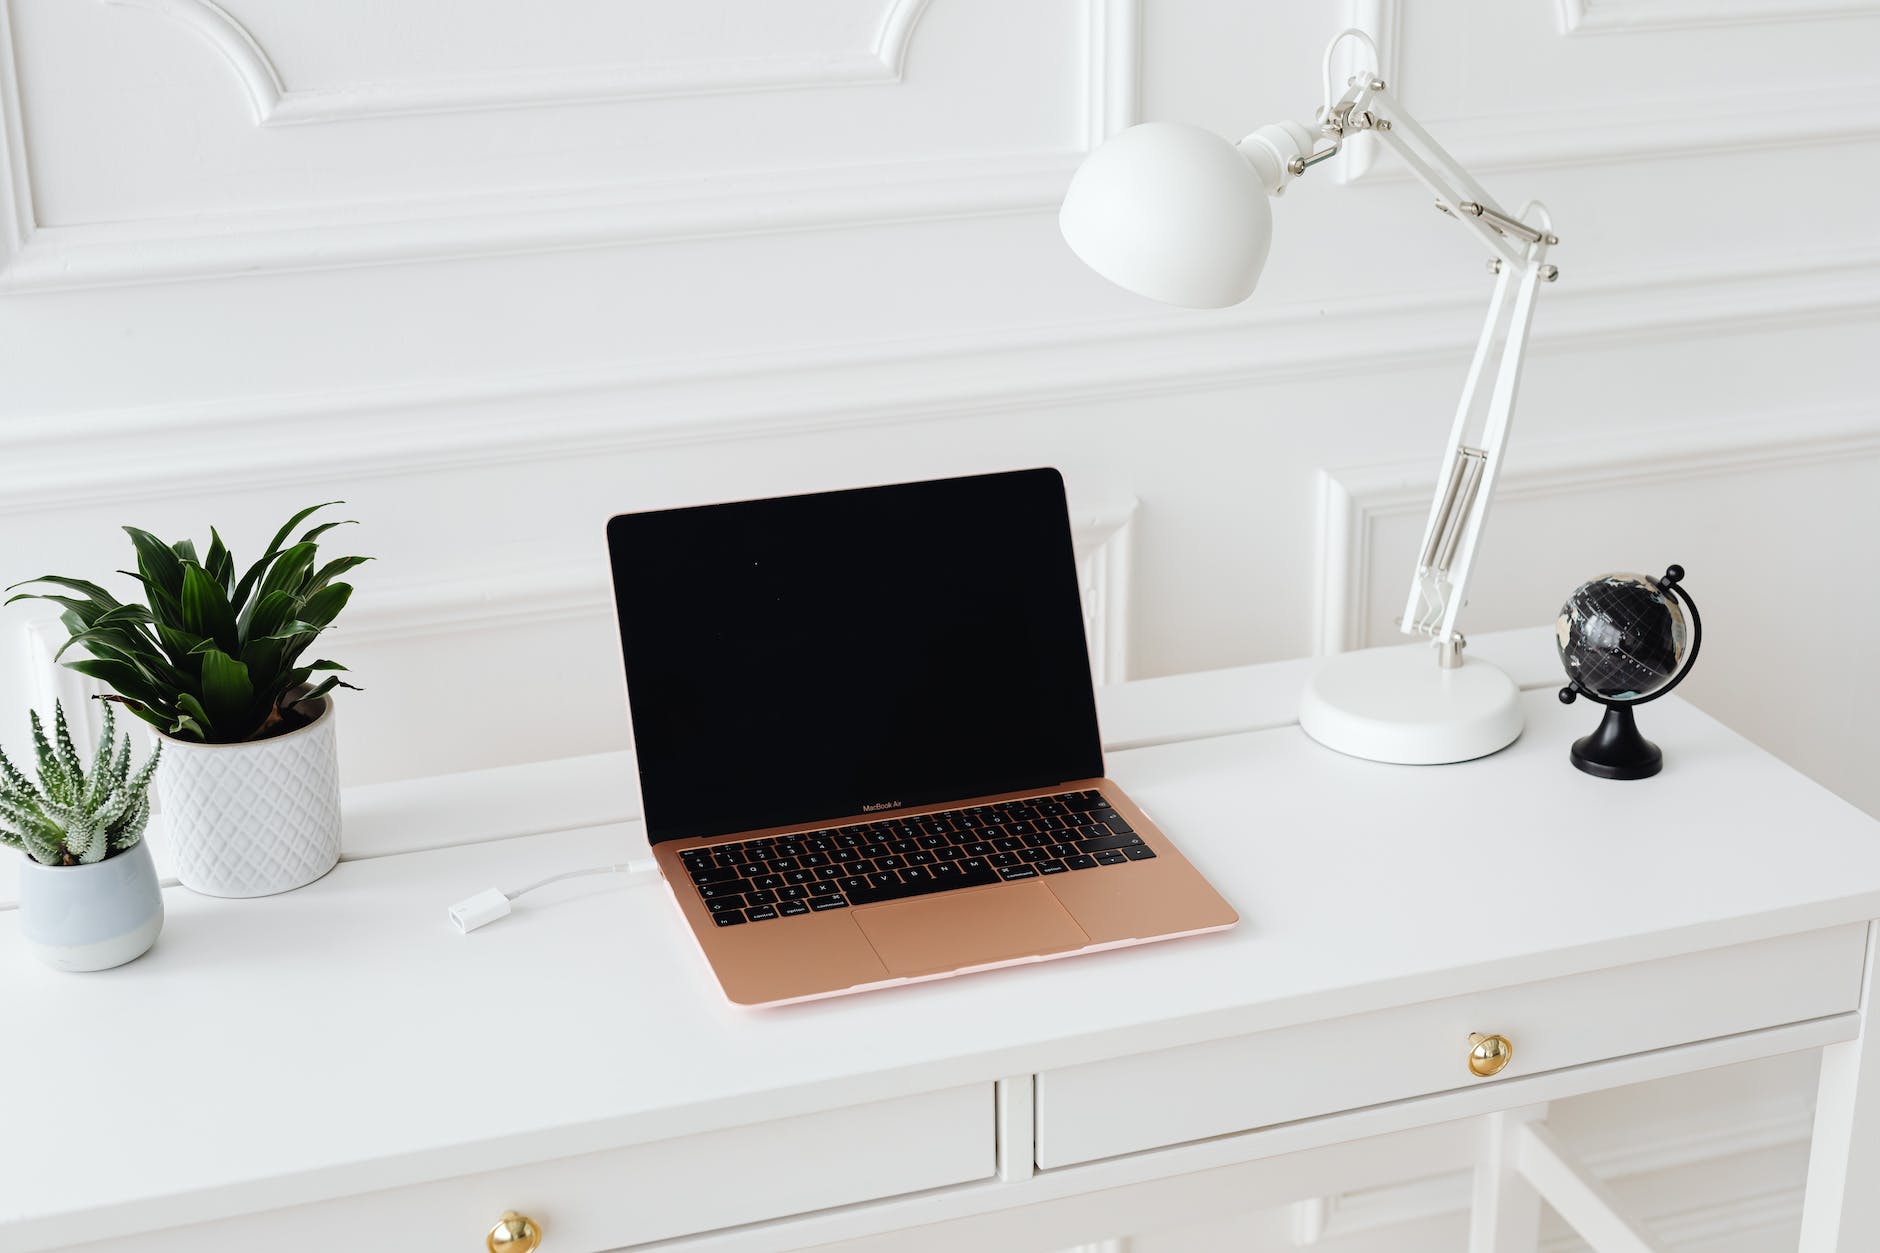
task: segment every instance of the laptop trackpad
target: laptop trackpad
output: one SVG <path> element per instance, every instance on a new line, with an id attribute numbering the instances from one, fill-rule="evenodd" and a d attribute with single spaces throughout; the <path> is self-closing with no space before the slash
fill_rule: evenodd
<path id="1" fill-rule="evenodd" d="M 1082 948 L 1091 941 L 1046 885 L 1034 882 L 1014 884 L 987 891 L 960 891 L 857 909 L 851 914 L 892 974 L 905 976 L 941 972 Z"/>

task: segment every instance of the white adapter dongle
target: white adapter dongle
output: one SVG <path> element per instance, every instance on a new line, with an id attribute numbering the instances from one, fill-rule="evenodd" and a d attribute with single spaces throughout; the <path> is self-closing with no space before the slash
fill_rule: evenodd
<path id="1" fill-rule="evenodd" d="M 449 916 L 460 932 L 467 933 L 506 916 L 511 912 L 511 899 L 499 889 L 491 888 L 458 902 L 449 908 Z"/>

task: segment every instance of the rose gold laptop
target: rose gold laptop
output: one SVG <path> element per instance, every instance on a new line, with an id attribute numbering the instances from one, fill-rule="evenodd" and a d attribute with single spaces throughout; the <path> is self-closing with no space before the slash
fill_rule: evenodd
<path id="1" fill-rule="evenodd" d="M 645 819 L 659 868 L 729 1000 L 745 1006 L 798 1001 L 1229 928 L 1238 916 L 1104 772 L 1064 488 L 1056 470 L 1041 469 L 616 516 L 608 534 Z"/>

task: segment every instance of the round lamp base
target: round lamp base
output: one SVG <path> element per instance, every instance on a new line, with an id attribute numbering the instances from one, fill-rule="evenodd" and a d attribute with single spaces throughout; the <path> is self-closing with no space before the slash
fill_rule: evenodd
<path id="1" fill-rule="evenodd" d="M 1336 751 L 1369 760 L 1402 764 L 1446 764 L 1479 758 L 1498 751 L 1517 739 L 1524 727 L 1517 686 L 1504 672 L 1485 662 L 1467 657 L 1459 668 L 1442 669 L 1429 644 L 1360 650 L 1326 657 L 1318 663 L 1301 696 L 1300 727 L 1317 742 Z"/>

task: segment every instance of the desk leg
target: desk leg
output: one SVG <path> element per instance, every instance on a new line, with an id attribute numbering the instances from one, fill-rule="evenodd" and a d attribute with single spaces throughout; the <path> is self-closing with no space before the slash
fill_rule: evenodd
<path id="1" fill-rule="evenodd" d="M 1844 1253 L 1880 1249 L 1880 993 L 1876 942 L 1880 934 L 1880 923 L 1870 924 L 1860 1036 L 1823 1048 L 1800 1244 L 1802 1253 Z"/>
<path id="2" fill-rule="evenodd" d="M 1545 1118 L 1547 1106 L 1543 1104 L 1488 1115 L 1483 1118 L 1474 1176 L 1469 1253 L 1536 1253 L 1539 1236 L 1540 1196 L 1520 1172 L 1515 1158 L 1524 1124 Z"/>

